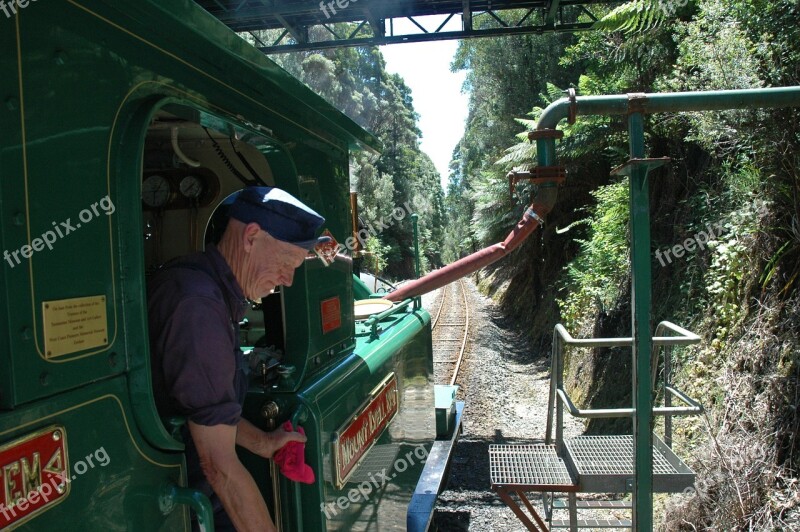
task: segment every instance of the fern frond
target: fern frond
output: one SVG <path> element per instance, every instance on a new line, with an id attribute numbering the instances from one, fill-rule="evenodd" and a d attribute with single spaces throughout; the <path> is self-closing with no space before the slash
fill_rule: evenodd
<path id="1" fill-rule="evenodd" d="M 553 102 L 558 100 L 564 96 L 564 90 L 551 83 L 547 82 L 547 91 L 548 101 L 552 103 Z"/>
<path id="2" fill-rule="evenodd" d="M 514 118 L 515 121 L 520 124 L 524 126 L 527 130 L 531 131 L 535 130 L 537 122 L 536 120 L 532 120 L 519 118 Z"/>
<path id="3" fill-rule="evenodd" d="M 644 33 L 657 27 L 676 11 L 677 0 L 633 0 L 615 8 L 594 24 L 593 29 L 610 33 L 621 32 L 627 35 L 638 33 Z"/>
<path id="4" fill-rule="evenodd" d="M 502 166 L 512 166 L 524 163 L 530 163 L 536 159 L 536 144 L 531 144 L 526 141 L 515 145 L 505 150 L 506 154 L 495 163 L 495 165 Z"/>

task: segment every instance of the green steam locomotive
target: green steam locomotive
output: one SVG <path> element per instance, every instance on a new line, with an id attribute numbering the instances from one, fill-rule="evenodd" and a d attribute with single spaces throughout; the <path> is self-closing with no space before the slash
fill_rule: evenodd
<path id="1" fill-rule="evenodd" d="M 217 232 L 224 198 L 248 185 L 278 185 L 326 217 L 325 230 L 338 242 L 345 242 L 354 232 L 349 183 L 349 155 L 356 149 L 379 150 L 379 142 L 189 0 L 5 0 L 0 7 L 0 99 L 0 238 L 3 247 L 0 368 L 0 529 L 189 530 L 193 513 L 208 527 L 209 500 L 187 487 L 184 445 L 179 436 L 180 419 L 161 419 L 155 409 L 151 381 L 145 287 L 149 275 L 167 260 L 201 249 Z M 281 530 L 426 530 L 458 431 L 463 406 L 445 400 L 437 413 L 433 381 L 430 318 L 415 298 L 406 300 L 377 315 L 356 319 L 353 302 L 373 296 L 353 274 L 352 254 L 335 243 L 298 269 L 294 284 L 252 306 L 240 330 L 251 373 L 244 417 L 267 431 L 289 420 L 306 428 L 306 460 L 317 474 L 315 484 L 291 483 L 269 462 L 241 451 L 241 459 L 256 480 Z"/>

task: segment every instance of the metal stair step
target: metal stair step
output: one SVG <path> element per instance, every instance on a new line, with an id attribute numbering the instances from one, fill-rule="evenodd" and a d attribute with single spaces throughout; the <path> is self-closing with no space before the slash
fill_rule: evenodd
<path id="1" fill-rule="evenodd" d="M 576 521 L 577 528 L 632 528 L 632 521 L 628 520 L 610 519 L 580 519 Z M 570 521 L 567 519 L 555 519 L 551 521 L 551 529 L 562 528 L 570 528 Z"/>
<path id="2" fill-rule="evenodd" d="M 554 445 L 538 444 L 517 444 L 513 445 L 499 444 L 494 444 L 489 446 L 490 468 L 490 480 L 493 488 L 500 486 L 507 488 L 520 488 L 531 491 L 575 491 L 577 486 L 566 467 L 564 461 L 558 456 Z"/>
<path id="3" fill-rule="evenodd" d="M 611 500 L 607 501 L 599 500 L 578 500 L 576 506 L 578 508 L 605 509 L 632 509 L 632 501 L 625 501 Z M 553 502 L 553 509 L 568 509 L 569 505 L 568 501 L 561 499 L 555 499 Z"/>
<path id="4" fill-rule="evenodd" d="M 635 475 L 633 436 L 629 435 L 616 435 L 612 436 L 580 436 L 565 440 L 564 460 L 571 473 L 579 482 L 582 492 L 595 493 L 626 493 L 631 491 L 630 479 Z M 653 434 L 653 470 L 653 491 L 661 493 L 678 493 L 694 485 L 695 474 L 657 435 Z"/>

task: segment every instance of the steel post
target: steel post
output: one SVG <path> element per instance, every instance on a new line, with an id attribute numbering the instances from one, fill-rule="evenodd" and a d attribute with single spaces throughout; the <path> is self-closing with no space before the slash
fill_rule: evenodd
<path id="1" fill-rule="evenodd" d="M 412 224 L 413 228 L 413 232 L 415 259 L 415 272 L 417 280 L 420 276 L 421 271 L 420 256 L 419 246 L 418 231 L 418 216 L 416 213 L 411 215 Z"/>
<path id="2" fill-rule="evenodd" d="M 651 246 L 648 180 L 648 169 L 646 165 L 633 163 L 630 169 L 630 218 L 631 240 L 632 310 L 632 335 L 633 339 L 632 358 L 634 415 L 633 420 L 633 439 L 635 466 L 633 497 L 633 530 L 652 530 L 653 525 L 652 440 L 651 350 L 652 346 L 651 308 Z M 629 143 L 631 160 L 643 159 L 645 150 L 644 129 L 644 117 L 642 113 L 632 113 L 629 117 Z"/>

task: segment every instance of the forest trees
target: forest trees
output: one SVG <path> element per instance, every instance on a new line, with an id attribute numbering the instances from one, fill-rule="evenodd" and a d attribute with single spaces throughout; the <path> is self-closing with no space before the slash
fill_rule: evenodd
<path id="1" fill-rule="evenodd" d="M 725 229 L 708 247 L 664 266 L 653 260 L 654 323 L 667 318 L 700 333 L 703 345 L 676 351 L 676 383 L 707 406 L 706 419 L 685 418 L 676 424 L 676 441 L 699 476 L 695 495 L 671 502 L 662 524 L 665 529 L 788 529 L 800 523 L 800 454 L 798 398 L 800 391 L 800 158 L 800 109 L 654 115 L 646 120 L 648 156 L 671 156 L 669 168 L 650 174 L 653 249 L 672 246 L 709 224 Z M 447 203 L 452 227 L 471 227 L 469 234 L 448 231 L 446 254 L 460 254 L 465 239 L 477 248 L 496 241 L 510 229 L 532 191 L 523 189 L 512 199 L 502 175 L 511 168 L 533 165 L 535 149 L 521 133 L 534 127 L 539 110 L 571 86 L 581 95 L 732 89 L 800 85 L 800 4 L 793 0 L 697 0 L 668 2 L 633 0 L 608 13 L 595 30 L 575 37 L 539 36 L 463 42 L 453 67 L 467 69 L 471 101 L 468 128 L 456 152 Z M 627 161 L 627 130 L 623 118 L 579 117 L 577 124 L 566 126 L 558 155 L 569 176 L 545 228 L 484 278 L 484 286 L 498 297 L 504 310 L 521 322 L 536 346 L 548 345 L 553 325 L 562 320 L 576 336 L 624 336 L 630 334 L 630 279 L 628 269 L 628 181 L 610 175 L 611 168 Z M 630 403 L 630 359 L 600 352 L 571 358 L 568 379 L 576 398 L 588 408 Z M 625 429 L 594 424 L 590 432 Z"/>
<path id="2" fill-rule="evenodd" d="M 351 190 L 358 192 L 360 218 L 366 226 L 376 226 L 379 220 L 390 219 L 394 210 L 409 205 L 419 216 L 420 252 L 423 271 L 440 266 L 444 226 L 444 195 L 438 173 L 429 157 L 419 149 L 420 133 L 410 91 L 401 77 L 387 73 L 380 49 L 364 47 L 294 53 L 271 56 L 277 63 L 381 140 L 384 148 L 380 158 L 361 152 L 351 157 Z M 376 273 L 395 279 L 411 278 L 414 274 L 413 237 L 410 219 L 406 216 L 402 221 L 392 224 L 367 240 L 368 259 L 364 263 Z M 267 41 L 269 31 L 255 36 Z"/>

